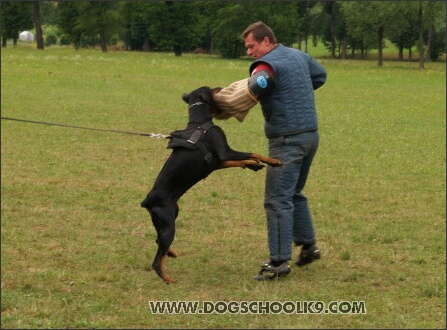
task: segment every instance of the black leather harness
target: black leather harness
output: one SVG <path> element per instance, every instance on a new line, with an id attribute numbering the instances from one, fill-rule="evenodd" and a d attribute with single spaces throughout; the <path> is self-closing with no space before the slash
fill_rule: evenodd
<path id="1" fill-rule="evenodd" d="M 206 163 L 210 163 L 212 159 L 212 155 L 206 148 L 203 142 L 202 138 L 206 132 L 214 126 L 216 125 L 211 121 L 209 121 L 199 126 L 193 126 L 184 130 L 177 130 L 170 133 L 170 140 L 168 144 L 167 148 L 176 148 L 180 147 L 188 149 L 199 149 L 203 155 Z"/>

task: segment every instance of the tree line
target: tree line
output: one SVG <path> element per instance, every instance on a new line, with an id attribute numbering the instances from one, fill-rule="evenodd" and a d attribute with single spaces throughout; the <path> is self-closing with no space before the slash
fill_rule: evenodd
<path id="1" fill-rule="evenodd" d="M 261 20 L 273 28 L 280 43 L 307 51 L 309 43 L 322 43 L 328 49 L 328 57 L 345 59 L 357 57 L 365 58 L 369 50 L 378 50 L 378 65 L 382 67 L 384 39 L 389 39 L 398 49 L 398 59 L 403 60 L 404 51 L 408 50 L 410 59 L 412 49 L 416 46 L 422 67 L 424 61 L 435 61 L 446 49 L 446 1 L 164 1 L 6 1 L 1 0 L 1 27 L 2 47 L 6 47 L 8 38 L 16 45 L 20 31 L 35 28 L 37 48 L 44 49 L 44 31 L 47 45 L 51 44 L 48 39 L 61 44 L 72 44 L 76 49 L 100 45 L 103 52 L 107 52 L 108 46 L 120 44 L 124 49 L 131 51 L 161 51 L 174 52 L 177 57 L 183 53 L 195 51 L 218 54 L 226 58 L 238 58 L 246 53 L 240 34 L 250 23 Z"/>

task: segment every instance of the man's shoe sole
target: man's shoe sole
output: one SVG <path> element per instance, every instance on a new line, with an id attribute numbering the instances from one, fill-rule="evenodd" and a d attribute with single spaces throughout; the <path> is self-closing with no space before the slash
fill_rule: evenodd
<path id="1" fill-rule="evenodd" d="M 290 272 L 280 274 L 278 275 L 275 274 L 271 276 L 269 275 L 268 277 L 266 274 L 262 274 L 254 276 L 253 278 L 258 281 L 262 281 L 278 279 L 278 278 L 285 277 L 291 272 L 289 271 Z"/>
<path id="2" fill-rule="evenodd" d="M 314 257 L 309 261 L 305 261 L 305 262 L 300 259 L 295 262 L 295 265 L 298 265 L 296 266 L 301 267 L 309 264 L 316 260 L 320 259 L 320 256 L 316 257 Z"/>
<path id="3" fill-rule="evenodd" d="M 300 267 L 301 267 L 311 263 L 316 260 L 320 259 L 321 258 L 321 254 L 319 249 L 315 246 L 318 249 L 316 249 L 311 252 L 310 251 L 308 252 L 312 254 L 311 255 L 304 257 L 303 257 L 300 255 L 298 259 L 294 264 Z"/>
<path id="4" fill-rule="evenodd" d="M 285 277 L 291 272 L 290 265 L 287 261 L 285 268 L 283 263 L 281 266 L 277 267 L 265 268 L 270 264 L 264 264 L 259 274 L 253 277 L 254 279 L 259 281 L 268 280 L 272 280 L 281 277 Z"/>

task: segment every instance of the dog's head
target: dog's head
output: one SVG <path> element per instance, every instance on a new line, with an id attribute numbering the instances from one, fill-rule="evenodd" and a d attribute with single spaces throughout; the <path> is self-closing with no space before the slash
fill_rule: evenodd
<path id="1" fill-rule="evenodd" d="M 209 113 L 213 116 L 220 111 L 216 106 L 213 95 L 219 92 L 221 88 L 215 88 L 213 89 L 207 86 L 203 86 L 189 93 L 182 94 L 183 101 L 190 105 L 203 103 L 208 105 L 208 109 Z"/>

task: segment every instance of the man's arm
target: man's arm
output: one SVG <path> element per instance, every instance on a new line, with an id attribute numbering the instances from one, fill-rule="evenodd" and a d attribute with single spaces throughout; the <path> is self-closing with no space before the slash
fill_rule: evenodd
<path id="1" fill-rule="evenodd" d="M 259 100 L 261 98 L 269 94 L 271 90 L 275 87 L 274 74 L 273 69 L 267 63 L 261 63 L 255 67 L 252 72 L 251 76 L 248 80 L 248 86 L 249 90 L 254 97 Z"/>
<path id="2" fill-rule="evenodd" d="M 313 88 L 315 90 L 322 86 L 325 82 L 327 77 L 327 73 L 323 66 L 317 61 L 312 58 L 310 59 L 309 70 L 312 82 Z"/>

